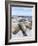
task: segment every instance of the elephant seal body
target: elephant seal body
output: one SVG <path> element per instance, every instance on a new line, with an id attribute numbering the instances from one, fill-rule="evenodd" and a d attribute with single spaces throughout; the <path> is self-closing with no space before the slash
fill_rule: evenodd
<path id="1" fill-rule="evenodd" d="M 12 30 L 13 34 L 17 34 L 15 33 L 19 32 L 20 29 L 17 23 L 12 23 Z"/>
<path id="2" fill-rule="evenodd" d="M 28 29 L 32 29 L 32 23 L 28 21 L 24 21 L 24 22 L 12 23 L 12 30 L 13 34 L 16 34 L 21 30 L 24 36 L 27 36 L 26 32 L 28 27 Z"/>

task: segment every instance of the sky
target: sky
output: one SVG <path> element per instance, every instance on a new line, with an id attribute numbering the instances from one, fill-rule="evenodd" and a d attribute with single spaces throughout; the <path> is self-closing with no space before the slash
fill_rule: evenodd
<path id="1" fill-rule="evenodd" d="M 18 16 L 32 16 L 32 8 L 24 7 L 11 7 L 12 12 L 11 13 L 12 17 L 13 15 Z"/>

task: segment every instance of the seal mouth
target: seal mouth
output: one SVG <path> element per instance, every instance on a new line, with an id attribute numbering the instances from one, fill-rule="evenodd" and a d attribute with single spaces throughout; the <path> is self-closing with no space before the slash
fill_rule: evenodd
<path id="1" fill-rule="evenodd" d="M 17 31 L 16 31 L 14 32 L 13 33 L 13 34 L 17 34 Z"/>

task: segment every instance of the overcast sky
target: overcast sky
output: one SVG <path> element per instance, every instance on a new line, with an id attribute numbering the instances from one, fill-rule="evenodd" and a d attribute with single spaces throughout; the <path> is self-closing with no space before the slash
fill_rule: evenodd
<path id="1" fill-rule="evenodd" d="M 12 12 L 12 16 L 14 15 L 17 16 L 15 15 L 20 16 L 32 16 L 32 8 L 24 7 L 11 7 L 12 11 L 11 14 Z"/>

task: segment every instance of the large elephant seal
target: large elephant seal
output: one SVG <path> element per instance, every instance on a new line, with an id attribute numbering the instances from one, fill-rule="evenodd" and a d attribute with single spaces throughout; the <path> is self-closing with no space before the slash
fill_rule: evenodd
<path id="1" fill-rule="evenodd" d="M 11 29 L 14 35 L 15 34 L 18 32 L 19 32 L 20 29 L 18 24 L 16 23 L 12 23 L 12 29 Z"/>
<path id="2" fill-rule="evenodd" d="M 21 30 L 24 36 L 27 36 L 26 32 L 28 27 L 28 29 L 32 29 L 32 22 L 26 21 L 23 22 L 13 23 L 12 24 L 12 30 L 13 34 L 16 34 Z"/>

